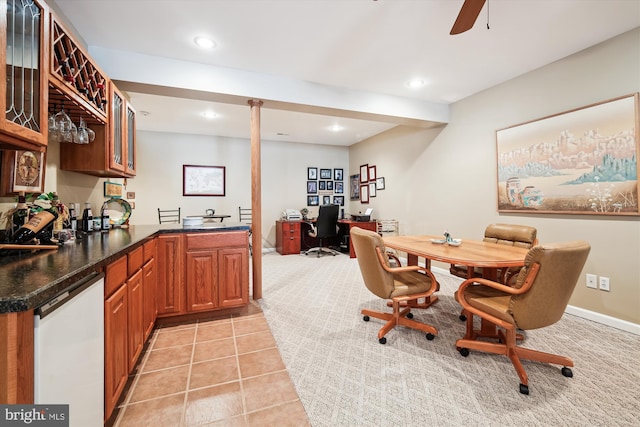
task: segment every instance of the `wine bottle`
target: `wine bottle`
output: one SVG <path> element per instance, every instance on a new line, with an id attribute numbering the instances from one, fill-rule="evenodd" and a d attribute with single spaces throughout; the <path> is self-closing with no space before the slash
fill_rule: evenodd
<path id="1" fill-rule="evenodd" d="M 108 203 L 105 201 L 101 209 L 101 230 L 104 231 L 109 231 L 110 227 L 110 219 L 109 214 Z"/>
<path id="2" fill-rule="evenodd" d="M 13 227 L 13 231 L 14 233 L 27 223 L 29 218 L 29 214 L 28 207 L 26 203 L 25 192 L 19 192 L 18 201 L 17 205 L 12 217 Z"/>
<path id="3" fill-rule="evenodd" d="M 93 217 L 90 203 L 87 202 L 84 209 L 82 219 L 82 230 L 85 232 L 92 232 L 93 230 Z"/>
<path id="4" fill-rule="evenodd" d="M 70 228 L 73 230 L 77 230 L 77 216 L 76 212 L 75 203 L 71 203 L 69 206 L 69 212 Z"/>
<path id="5" fill-rule="evenodd" d="M 43 210 L 39 212 L 35 215 L 12 236 L 12 242 L 18 244 L 23 244 L 32 240 L 49 225 L 56 220 L 58 216 L 55 212 Z"/>

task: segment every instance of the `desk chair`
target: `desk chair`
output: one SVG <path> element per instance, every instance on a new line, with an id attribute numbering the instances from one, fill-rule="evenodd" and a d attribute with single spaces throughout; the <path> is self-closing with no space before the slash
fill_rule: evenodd
<path id="1" fill-rule="evenodd" d="M 181 221 L 180 211 L 180 207 L 172 210 L 162 210 L 158 207 L 158 216 L 160 224 L 165 223 L 180 223 Z"/>
<path id="2" fill-rule="evenodd" d="M 465 337 L 456 341 L 456 346 L 462 356 L 467 357 L 470 349 L 507 356 L 511 361 L 520 379 L 520 393 L 529 395 L 528 378 L 520 359 L 525 359 L 563 365 L 561 372 L 566 377 L 572 377 L 573 361 L 569 358 L 517 346 L 518 330 L 529 330 L 541 328 L 554 324 L 562 317 L 586 261 L 591 246 L 585 240 L 532 247 L 525 258 L 525 265 L 521 270 L 513 287 L 481 278 L 471 278 L 464 281 L 455 294 L 455 298 L 462 306 L 467 318 Z M 484 327 L 479 330 L 474 329 L 474 314 L 494 327 Z M 489 343 L 486 338 L 498 340 Z"/>
<path id="3" fill-rule="evenodd" d="M 323 240 L 331 238 L 337 237 L 338 233 L 338 219 L 339 205 L 331 204 L 320 205 L 318 217 L 315 224 L 311 223 L 310 224 L 312 228 L 308 233 L 308 235 L 319 239 L 319 246 L 308 250 L 303 253 L 306 255 L 315 252 L 319 258 L 322 254 L 330 254 L 334 256 L 340 253 L 323 245 Z"/>
<path id="4" fill-rule="evenodd" d="M 363 321 L 369 321 L 373 317 L 387 321 L 378 332 L 378 339 L 381 344 L 386 344 L 385 335 L 398 324 L 425 332 L 427 340 L 433 340 L 438 333 L 435 327 L 413 320 L 412 308 L 426 308 L 427 304 L 419 304 L 417 299 L 422 298 L 428 301 L 430 296 L 437 290 L 438 286 L 437 282 L 431 271 L 419 266 L 400 266 L 400 261 L 395 259 L 397 267 L 392 267 L 389 262 L 389 256 L 386 252 L 382 237 L 375 232 L 357 227 L 352 227 L 350 232 L 351 242 L 354 247 L 360 270 L 366 286 L 374 295 L 387 300 L 391 300 L 392 313 L 362 309 Z"/>
<path id="5" fill-rule="evenodd" d="M 239 222 L 242 223 L 248 224 L 250 228 L 249 229 L 249 245 L 250 253 L 252 256 L 252 246 L 251 242 L 252 230 L 251 226 L 252 224 L 252 208 L 243 208 L 239 206 Z"/>

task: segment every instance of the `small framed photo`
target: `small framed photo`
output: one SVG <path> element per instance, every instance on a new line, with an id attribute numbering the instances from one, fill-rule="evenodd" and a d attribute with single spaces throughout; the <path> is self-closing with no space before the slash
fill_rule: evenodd
<path id="1" fill-rule="evenodd" d="M 359 180 L 360 176 L 357 174 L 355 175 L 351 175 L 350 178 L 350 200 L 359 200 L 360 198 L 360 193 Z"/>
<path id="2" fill-rule="evenodd" d="M 340 206 L 344 206 L 344 196 L 333 196 L 333 204 L 335 204 Z"/>
<path id="3" fill-rule="evenodd" d="M 319 181 L 318 184 L 318 188 L 321 192 L 322 191 L 326 190 L 326 181 Z"/>
<path id="4" fill-rule="evenodd" d="M 331 196 L 327 195 L 324 195 L 323 198 L 323 205 L 330 204 L 331 202 Z"/>
<path id="5" fill-rule="evenodd" d="M 22 191 L 35 193 L 44 191 L 45 156 L 45 152 L 38 152 L 23 150 L 16 150 L 13 162 L 12 192 L 17 192 Z"/>
<path id="6" fill-rule="evenodd" d="M 308 180 L 317 180 L 317 168 L 315 167 L 308 167 Z"/>
<path id="7" fill-rule="evenodd" d="M 364 184 L 360 186 L 360 202 L 364 204 L 370 203 L 369 202 L 369 186 L 368 184 Z"/>
<path id="8" fill-rule="evenodd" d="M 377 180 L 376 179 L 376 167 L 375 165 L 373 166 L 369 166 L 368 169 L 368 178 L 369 182 Z"/>
<path id="9" fill-rule="evenodd" d="M 317 186 L 317 181 L 307 181 L 307 193 L 313 194 L 317 193 L 318 189 Z"/>
<path id="10" fill-rule="evenodd" d="M 334 191 L 334 192 L 339 194 L 344 193 L 344 186 L 343 182 L 335 182 Z"/>
<path id="11" fill-rule="evenodd" d="M 369 196 L 372 197 L 376 197 L 376 182 L 371 182 L 367 185 L 369 185 Z"/>
<path id="12" fill-rule="evenodd" d="M 385 178 L 383 177 L 381 177 L 376 179 L 376 189 L 379 190 L 384 190 L 385 188 Z"/>
<path id="13" fill-rule="evenodd" d="M 326 179 L 324 180 L 331 179 L 332 177 L 332 170 L 330 169 L 320 169 L 320 179 Z"/>
<path id="14" fill-rule="evenodd" d="M 360 166 L 360 183 L 367 183 L 369 179 L 368 177 L 369 169 L 368 164 L 365 164 Z"/>
<path id="15" fill-rule="evenodd" d="M 334 182 L 332 181 L 327 181 L 326 184 L 326 190 L 331 191 L 335 190 L 334 189 Z"/>
<path id="16" fill-rule="evenodd" d="M 334 181 L 342 181 L 343 179 L 343 169 L 341 168 L 335 168 L 334 167 L 333 172 L 334 178 L 333 176 Z"/>
<path id="17" fill-rule="evenodd" d="M 307 198 L 307 205 L 310 206 L 318 206 L 319 204 L 319 196 L 317 195 L 308 195 Z"/>

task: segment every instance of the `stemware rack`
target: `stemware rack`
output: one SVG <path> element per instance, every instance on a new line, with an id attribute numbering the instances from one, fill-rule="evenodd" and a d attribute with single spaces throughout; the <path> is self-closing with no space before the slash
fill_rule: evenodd
<path id="1" fill-rule="evenodd" d="M 70 116 L 76 121 L 79 116 L 83 115 L 88 122 L 99 123 L 106 123 L 108 100 L 108 80 L 96 65 L 92 63 L 89 57 L 57 21 L 52 18 L 51 27 L 51 42 L 50 75 L 56 79 L 50 79 L 49 88 L 49 104 L 64 104 Z"/>

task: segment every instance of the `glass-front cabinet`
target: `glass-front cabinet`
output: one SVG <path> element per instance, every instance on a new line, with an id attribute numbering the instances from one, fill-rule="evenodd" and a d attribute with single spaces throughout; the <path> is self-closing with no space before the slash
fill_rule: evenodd
<path id="1" fill-rule="evenodd" d="M 109 135 L 110 155 L 110 169 L 120 171 L 126 176 L 135 176 L 136 153 L 135 146 L 135 110 L 130 104 L 122 92 L 111 82 L 111 105 L 109 121 L 110 125 Z"/>
<path id="2" fill-rule="evenodd" d="M 49 15 L 47 5 L 37 0 L 0 0 L 0 13 L 5 14 L 0 20 L 0 48 L 4 54 L 0 56 L 0 66 L 0 90 L 6 94 L 0 98 L 0 110 L 2 115 L 0 122 L 0 139 L 2 147 L 7 145 L 32 149 L 47 146 L 47 108 L 48 100 L 47 77 L 48 70 L 46 59 Z"/>

